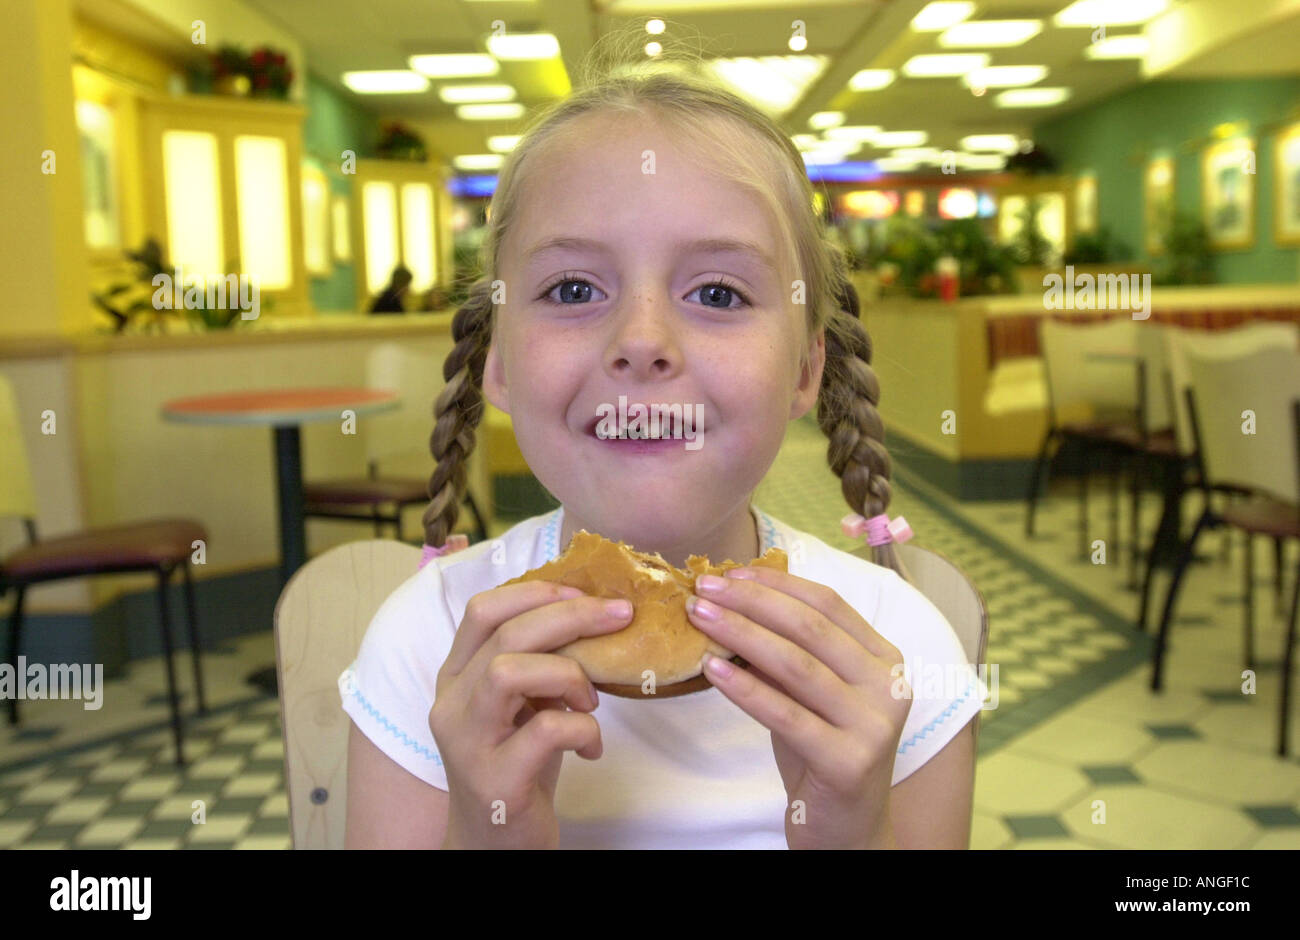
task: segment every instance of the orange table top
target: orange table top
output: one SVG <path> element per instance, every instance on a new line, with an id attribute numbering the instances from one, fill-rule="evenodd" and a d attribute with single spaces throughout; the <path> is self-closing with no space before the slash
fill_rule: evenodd
<path id="1" fill-rule="evenodd" d="M 338 418 L 340 410 L 350 410 L 359 415 L 392 410 L 400 406 L 400 397 L 393 391 L 360 387 L 268 389 L 200 396 L 166 402 L 161 413 L 168 420 L 196 423 L 288 425 Z"/>

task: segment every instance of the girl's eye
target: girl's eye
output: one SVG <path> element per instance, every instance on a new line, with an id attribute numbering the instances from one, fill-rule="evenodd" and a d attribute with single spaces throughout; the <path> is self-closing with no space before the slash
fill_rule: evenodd
<path id="1" fill-rule="evenodd" d="M 576 305 L 590 302 L 594 299 L 592 293 L 599 290 L 585 279 L 567 276 L 555 282 L 543 292 L 542 298 L 551 303 L 562 305 Z M 732 303 L 732 299 L 738 299 L 741 305 L 748 305 L 748 299 L 735 286 L 724 280 L 719 280 L 705 285 L 693 292 L 700 294 L 702 304 L 719 309 L 735 309 Z"/>
<path id="2" fill-rule="evenodd" d="M 576 277 L 566 276 L 555 282 L 543 292 L 542 299 L 554 304 L 573 305 L 590 302 L 593 298 L 591 293 L 597 289 L 586 280 Z M 559 299 L 554 296 L 558 291 Z"/>
<path id="3" fill-rule="evenodd" d="M 734 309 L 730 302 L 733 298 L 741 300 L 741 305 L 748 305 L 748 299 L 734 286 L 724 280 L 719 280 L 705 285 L 698 289 L 702 304 L 720 309 Z M 710 301 L 720 301 L 714 304 Z"/>

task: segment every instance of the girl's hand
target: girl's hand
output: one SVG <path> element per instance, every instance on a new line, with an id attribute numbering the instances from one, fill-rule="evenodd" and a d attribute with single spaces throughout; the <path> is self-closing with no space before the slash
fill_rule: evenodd
<path id="1" fill-rule="evenodd" d="M 789 848 L 858 848 L 895 846 L 889 804 L 895 754 L 911 704 L 911 690 L 896 669 L 904 657 L 831 588 L 781 571 L 764 568 L 740 568 L 728 570 L 723 578 L 701 576 L 687 608 L 692 624 L 751 664 L 748 672 L 711 656 L 704 672 L 722 693 L 771 731 L 774 755 L 790 801 L 785 826 Z"/>
<path id="2" fill-rule="evenodd" d="M 599 725 L 590 713 L 598 704 L 595 690 L 576 661 L 549 652 L 581 637 L 600 635 L 624 628 L 631 619 L 631 607 L 622 615 L 609 612 L 609 602 L 553 582 L 535 581 L 501 586 L 473 596 L 437 679 L 436 698 L 428 716 L 448 776 L 449 814 L 445 848 L 472 847 L 521 848 L 558 846 L 558 825 L 554 811 L 554 797 L 564 750 L 575 750 L 582 758 L 597 760 L 603 751 Z"/>

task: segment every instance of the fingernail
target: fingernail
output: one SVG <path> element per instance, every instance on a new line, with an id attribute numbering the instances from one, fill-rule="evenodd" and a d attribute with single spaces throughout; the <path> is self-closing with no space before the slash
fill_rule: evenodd
<path id="1" fill-rule="evenodd" d="M 702 575 L 697 578 L 696 585 L 696 590 L 706 593 L 715 593 L 719 592 L 725 588 L 726 582 L 722 579 L 718 577 L 710 575 Z"/>
<path id="2" fill-rule="evenodd" d="M 622 620 L 630 618 L 632 614 L 632 606 L 630 602 L 624 599 L 608 601 L 605 606 L 605 611 L 608 616 L 616 620 Z"/>
<path id="3" fill-rule="evenodd" d="M 687 599 L 686 603 L 687 611 L 701 619 L 711 621 L 717 620 L 719 615 L 719 607 L 704 599 L 692 596 Z"/>
<path id="4" fill-rule="evenodd" d="M 704 668 L 720 678 L 726 678 L 731 676 L 734 672 L 734 668 L 731 664 L 716 656 L 710 653 L 705 653 L 705 659 Z"/>
<path id="5" fill-rule="evenodd" d="M 726 577 L 737 579 L 755 579 L 755 574 L 752 569 L 746 568 L 730 569 L 724 573 Z"/>

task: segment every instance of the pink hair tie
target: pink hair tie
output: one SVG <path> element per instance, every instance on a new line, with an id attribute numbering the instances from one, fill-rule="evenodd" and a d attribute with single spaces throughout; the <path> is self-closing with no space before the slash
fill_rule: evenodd
<path id="1" fill-rule="evenodd" d="M 902 516 L 891 519 L 883 513 L 868 519 L 858 514 L 849 514 L 841 520 L 842 529 L 846 535 L 854 538 L 861 537 L 865 534 L 868 545 L 877 546 L 893 542 L 903 543 L 913 538 L 913 533 L 909 525 Z"/>
<path id="2" fill-rule="evenodd" d="M 443 546 L 436 547 L 425 544 L 423 548 L 422 555 L 418 570 L 423 568 L 434 558 L 453 553 L 468 547 L 468 536 L 464 534 L 452 534 Z"/>

